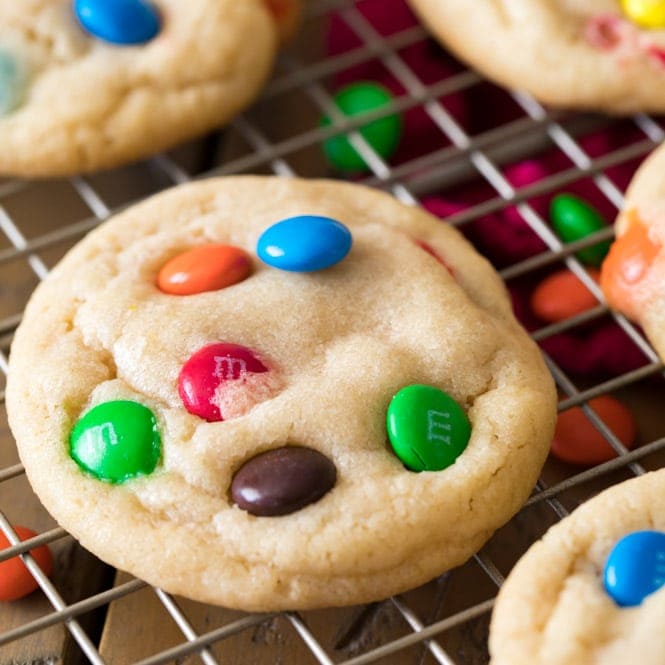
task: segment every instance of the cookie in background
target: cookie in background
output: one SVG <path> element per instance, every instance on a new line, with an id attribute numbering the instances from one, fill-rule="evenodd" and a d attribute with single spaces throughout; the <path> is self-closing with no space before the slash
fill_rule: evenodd
<path id="1" fill-rule="evenodd" d="M 563 3 L 544 0 L 523 0 L 475 3 L 464 0 L 407 0 L 435 36 L 456 55 L 495 82 L 509 88 L 527 91 L 544 103 L 557 107 L 594 110 L 617 114 L 644 112 L 663 113 L 665 108 L 665 3 L 661 0 L 569 0 Z"/>
<path id="2" fill-rule="evenodd" d="M 661 147 L 653 152 L 639 168 L 627 191 L 623 208 L 615 224 L 616 238 L 602 266 L 600 283 L 610 307 L 640 324 L 661 358 L 665 357 L 665 253 L 662 248 L 665 243 L 665 179 L 663 175 L 665 166 L 665 150 Z"/>
<path id="3" fill-rule="evenodd" d="M 569 516 L 551 528 L 542 539 L 533 545 L 514 567 L 501 589 L 494 608 L 490 630 L 491 665 L 524 665 L 538 663 L 553 665 L 619 665 L 636 659 L 642 665 L 662 665 L 665 649 L 665 506 L 665 470 L 659 470 L 615 485 L 580 506 Z"/>
<path id="4" fill-rule="evenodd" d="M 298 23 L 299 0 L 187 0 L 58 0 L 36 3 L 25 0 L 0 0 L 0 145 L 0 175 L 59 176 L 110 168 L 145 157 L 224 125 L 255 98 L 269 74 L 281 39 L 293 33 Z"/>

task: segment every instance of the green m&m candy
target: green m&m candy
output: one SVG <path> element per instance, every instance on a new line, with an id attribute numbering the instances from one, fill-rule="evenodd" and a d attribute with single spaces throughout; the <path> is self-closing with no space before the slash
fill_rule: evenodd
<path id="1" fill-rule="evenodd" d="M 608 226 L 601 215 L 589 204 L 580 198 L 566 193 L 557 195 L 553 198 L 550 207 L 550 214 L 552 225 L 563 242 L 568 243 L 580 240 Z M 605 240 L 577 252 L 576 256 L 586 264 L 599 267 L 609 250 L 610 240 Z"/>
<path id="2" fill-rule="evenodd" d="M 395 453 L 407 468 L 416 471 L 438 471 L 451 466 L 466 448 L 471 434 L 471 425 L 464 411 L 456 401 L 446 393 L 432 386 L 414 384 L 401 389 L 392 399 L 387 411 L 387 429 L 390 442 Z"/>
<path id="3" fill-rule="evenodd" d="M 393 99 L 392 94 L 381 85 L 371 82 L 356 82 L 339 90 L 334 97 L 335 104 L 345 116 L 355 116 L 378 110 L 390 104 Z M 402 120 L 399 114 L 390 114 L 360 127 L 358 131 L 369 144 L 383 159 L 387 159 L 395 152 L 400 140 L 402 129 Z M 350 143 L 346 136 L 340 135 L 326 140 L 323 144 L 323 149 L 327 158 L 336 169 L 349 172 L 362 171 L 368 168 L 363 158 Z M 326 116 L 321 119 L 321 126 L 328 126 L 332 124 L 330 118 Z"/>
<path id="4" fill-rule="evenodd" d="M 88 412 L 76 423 L 70 435 L 70 455 L 81 468 L 101 480 L 113 483 L 121 483 L 137 476 L 149 474 L 153 472 L 161 456 L 161 439 L 153 412 L 143 405 L 133 401 L 120 400 L 101 403 Z"/>

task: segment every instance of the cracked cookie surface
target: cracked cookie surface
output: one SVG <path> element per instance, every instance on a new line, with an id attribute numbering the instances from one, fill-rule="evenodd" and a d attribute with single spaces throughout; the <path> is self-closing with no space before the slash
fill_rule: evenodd
<path id="1" fill-rule="evenodd" d="M 618 665 L 633 661 L 642 665 L 661 665 L 665 651 L 665 586 L 646 597 L 640 606 L 620 608 L 603 588 L 603 569 L 609 554 L 617 542 L 628 534 L 644 530 L 665 531 L 665 468 L 625 482 L 605 491 L 585 503 L 553 528 L 521 558 L 503 585 L 493 612 L 490 637 L 491 665 L 569 665 Z"/>
<path id="2" fill-rule="evenodd" d="M 495 82 L 510 88 L 527 91 L 546 104 L 558 107 L 599 110 L 615 114 L 625 114 L 642 111 L 663 113 L 665 105 L 665 25 L 644 27 L 645 11 L 626 11 L 626 6 L 641 7 L 650 3 L 613 0 L 496 0 L 479 4 L 462 0 L 407 0 L 437 38 L 455 54 Z"/>
<path id="3" fill-rule="evenodd" d="M 555 389 L 537 348 L 514 320 L 504 286 L 494 271 L 453 228 L 376 190 L 336 182 L 236 176 L 185 185 L 149 199 L 109 220 L 73 248 L 34 293 L 12 345 L 7 393 L 8 414 L 30 482 L 52 515 L 86 547 L 107 561 L 168 590 L 200 600 L 251 610 L 318 607 L 375 600 L 417 585 L 466 560 L 517 511 L 533 487 L 548 450 L 555 419 Z M 119 400 L 138 401 L 154 414 L 163 450 L 155 471 L 120 484 L 105 483 L 82 471 L 68 454 L 68 440 L 75 423 L 95 406 Z M 407 471 L 387 443 L 386 412 L 393 395 L 410 384 L 427 384 L 445 391 L 462 407 L 471 422 L 471 437 L 464 452 L 445 471 Z M 308 447 L 333 463 L 337 475 L 331 490 L 307 506 L 280 517 L 256 517 L 234 504 L 230 487 L 239 469 L 266 451 Z M 177 382 L 188 359 L 211 343 L 241 345 L 257 358 L 255 380 L 272 373 L 276 380 L 265 382 L 225 421 L 208 422 L 184 408 Z M 255 247 L 263 232 L 280 220 L 305 213 L 341 221 L 354 237 L 349 254 L 332 267 L 309 273 L 281 271 L 258 260 Z M 243 249 L 252 263 L 248 277 L 223 288 L 185 296 L 163 293 L 156 284 L 161 269 L 176 256 L 209 242 Z M 239 385 L 227 400 L 241 398 Z"/>
<path id="4" fill-rule="evenodd" d="M 226 123 L 256 96 L 272 65 L 281 33 L 294 31 L 298 5 L 291 0 L 283 11 L 289 26 L 283 26 L 270 5 L 262 0 L 155 0 L 150 4 L 159 15 L 159 33 L 144 43 L 129 45 L 111 44 L 85 30 L 77 20 L 70 0 L 0 0 L 0 145 L 0 173 L 30 176 L 62 175 L 113 167 L 160 151 Z"/>

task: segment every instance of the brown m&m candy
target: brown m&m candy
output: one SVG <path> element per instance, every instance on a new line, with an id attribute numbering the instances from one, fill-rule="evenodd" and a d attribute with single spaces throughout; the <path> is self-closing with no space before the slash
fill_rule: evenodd
<path id="1" fill-rule="evenodd" d="M 336 481 L 336 470 L 334 464 L 324 455 L 313 449 L 295 446 L 288 446 L 259 454 L 246 462 L 235 475 L 231 487 L 231 495 L 234 501 L 239 507 L 256 516 L 272 516 L 289 514 L 319 500 L 333 487 Z"/>

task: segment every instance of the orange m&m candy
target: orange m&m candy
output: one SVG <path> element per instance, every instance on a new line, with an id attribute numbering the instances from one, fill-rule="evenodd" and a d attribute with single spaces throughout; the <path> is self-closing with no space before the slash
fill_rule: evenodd
<path id="1" fill-rule="evenodd" d="M 166 293 L 174 295 L 192 295 L 224 288 L 232 285 L 245 279 L 251 273 L 251 261 L 249 255 L 243 249 L 233 246 L 217 244 L 209 244 L 193 248 L 176 256 L 165 264 L 158 273 L 157 282 L 159 289 Z"/>
<path id="2" fill-rule="evenodd" d="M 598 305 L 598 300 L 580 280 L 575 274 L 567 270 L 563 270 L 552 274 L 542 281 L 536 288 L 531 297 L 531 307 L 535 314 L 545 321 L 552 323 L 568 319 Z M 599 274 L 597 270 L 589 269 L 588 274 L 597 282 Z"/>
<path id="3" fill-rule="evenodd" d="M 37 582 L 19 556 L 15 556 L 0 563 L 0 601 L 9 601 L 21 598 L 29 594 L 39 586 Z M 52 568 L 52 556 L 47 546 L 43 545 L 30 550 L 32 556 L 46 575 L 50 575 Z M 34 531 L 22 526 L 13 526 L 21 541 L 27 540 L 37 535 Z M 10 543 L 4 534 L 0 531 L 0 550 L 10 548 Z"/>
<path id="4" fill-rule="evenodd" d="M 630 217 L 629 225 L 625 233 L 612 244 L 610 251 L 602 266 L 600 283 L 610 307 L 634 319 L 638 318 L 634 303 L 636 290 L 639 284 L 646 276 L 653 262 L 662 248 L 651 240 L 648 227 L 640 222 L 634 213 Z"/>
<path id="5" fill-rule="evenodd" d="M 294 5 L 293 0 L 264 0 L 268 8 L 278 21 L 286 16 L 293 11 Z"/>
<path id="6" fill-rule="evenodd" d="M 613 459 L 617 454 L 604 437 L 594 426 L 580 406 L 561 412 L 558 416 L 555 432 L 551 447 L 552 454 L 563 461 L 574 464 L 585 465 L 594 465 Z M 599 417 L 623 444 L 627 448 L 632 448 L 635 442 L 636 426 L 631 412 L 618 400 L 608 395 L 603 395 L 590 400 L 588 404 Z"/>
<path id="7" fill-rule="evenodd" d="M 291 37 L 297 25 L 300 13 L 299 2 L 296 0 L 264 0 L 264 2 L 276 21 L 281 39 L 284 40 Z"/>

